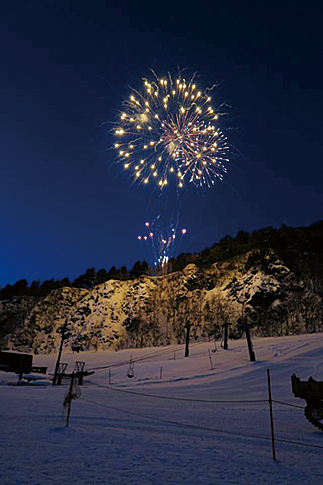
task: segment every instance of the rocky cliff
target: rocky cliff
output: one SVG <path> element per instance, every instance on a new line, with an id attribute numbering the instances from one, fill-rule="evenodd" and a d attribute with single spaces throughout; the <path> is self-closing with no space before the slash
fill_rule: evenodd
<path id="1" fill-rule="evenodd" d="M 322 330 L 322 296 L 317 292 L 310 279 L 305 280 L 294 274 L 271 248 L 261 253 L 257 250 L 250 251 L 225 261 L 215 263 L 205 270 L 191 263 L 181 271 L 155 277 L 143 276 L 134 280 L 120 281 L 110 280 L 89 290 L 65 287 L 53 291 L 44 298 L 38 300 L 25 297 L 11 301 L 0 301 L 0 348 L 14 349 L 44 353 L 56 352 L 62 330 L 65 325 L 66 346 L 75 351 L 112 348 L 117 349 L 133 346 L 159 345 L 184 341 L 186 324 L 190 324 L 192 338 L 211 335 L 221 336 L 223 322 L 229 322 L 231 339 L 241 337 L 247 322 L 252 328 L 254 333 L 261 335 L 282 335 Z"/>

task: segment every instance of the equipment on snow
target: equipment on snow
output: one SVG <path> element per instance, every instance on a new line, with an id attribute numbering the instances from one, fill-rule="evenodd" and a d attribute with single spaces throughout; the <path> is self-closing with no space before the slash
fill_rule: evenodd
<path id="1" fill-rule="evenodd" d="M 292 389 L 295 397 L 301 398 L 306 400 L 306 405 L 304 413 L 307 420 L 317 428 L 323 431 L 323 382 L 321 381 L 317 382 L 316 380 L 311 377 L 306 381 L 301 381 L 294 373 L 291 377 L 292 385 Z"/>

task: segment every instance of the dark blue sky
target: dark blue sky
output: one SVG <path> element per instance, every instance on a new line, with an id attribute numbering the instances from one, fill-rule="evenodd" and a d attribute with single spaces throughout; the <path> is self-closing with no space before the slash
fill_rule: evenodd
<path id="1" fill-rule="evenodd" d="M 176 74 L 178 66 L 193 74 L 196 70 L 204 87 L 220 81 L 217 97 L 219 103 L 227 102 L 232 106 L 224 128 L 233 127 L 226 133 L 241 155 L 232 157 L 225 180 L 203 194 L 191 189 L 182 197 L 180 225 L 188 230 L 181 249 L 197 252 L 213 244 L 227 234 L 234 236 L 240 230 L 251 231 L 268 226 L 280 227 L 283 223 L 293 226 L 308 225 L 322 218 L 322 130 L 322 8 L 299 7 L 299 2 L 173 2 L 133 2 L 16 0 L 1 7 L 0 30 L 1 59 L 0 68 L 0 184 L 1 218 L 0 286 L 21 279 L 74 278 L 90 267 L 131 266 L 143 256 L 137 236 L 143 232 L 145 222 L 162 212 L 167 220 L 172 211 L 177 215 L 178 201 L 174 198 L 160 200 L 150 187 L 143 186 L 131 192 L 129 178 L 114 165 L 111 170 L 112 152 L 104 150 L 115 142 L 101 123 L 114 121 L 128 90 L 127 85 L 139 86 L 151 67 L 162 77 L 168 70 Z"/>

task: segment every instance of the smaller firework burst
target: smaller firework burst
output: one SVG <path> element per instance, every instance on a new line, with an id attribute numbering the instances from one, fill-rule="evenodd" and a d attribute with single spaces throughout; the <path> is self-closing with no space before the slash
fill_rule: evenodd
<path id="1" fill-rule="evenodd" d="M 183 237 L 187 231 L 183 228 L 180 230 L 176 229 L 178 224 L 174 225 L 171 221 L 166 230 L 164 232 L 160 217 L 158 215 L 151 223 L 146 222 L 145 226 L 146 230 L 146 234 L 138 236 L 138 240 L 140 241 L 146 260 L 147 259 L 149 265 L 157 274 L 159 268 L 162 273 L 167 272 L 169 260 L 177 255 L 180 248 Z"/>

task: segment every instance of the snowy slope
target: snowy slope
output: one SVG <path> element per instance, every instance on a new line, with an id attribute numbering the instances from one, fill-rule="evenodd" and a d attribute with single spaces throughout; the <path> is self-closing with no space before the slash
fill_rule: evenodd
<path id="1" fill-rule="evenodd" d="M 62 387 L 19 387 L 4 385 L 17 378 L 10 374 L 0 373 L 0 430 L 1 435 L 0 484 L 64 484 L 72 481 L 79 484 L 177 484 L 248 484 L 252 483 L 299 484 L 322 483 L 323 433 L 318 431 L 305 420 L 302 409 L 286 405 L 304 406 L 305 402 L 294 398 L 291 390 L 290 377 L 294 372 L 304 380 L 311 375 L 318 380 L 323 380 L 323 334 L 254 339 L 257 362 L 249 363 L 246 340 L 229 341 L 229 351 L 224 351 L 218 343 L 214 353 L 214 341 L 192 344 L 189 358 L 184 357 L 183 346 L 176 346 L 76 354 L 65 353 L 62 360 L 72 371 L 75 360 L 84 360 L 88 369 L 99 367 L 94 375 L 87 378 L 80 398 L 72 403 L 70 427 L 65 429 L 62 417 L 62 401 L 68 387 L 67 381 Z M 267 395 L 266 368 L 271 369 L 273 399 L 287 404 L 274 403 L 275 435 L 280 441 L 276 442 L 277 462 L 272 461 Z M 54 371 L 55 355 L 36 355 L 34 365 L 49 365 L 49 371 Z M 128 379 L 127 372 L 130 355 L 134 362 L 135 377 Z"/>

